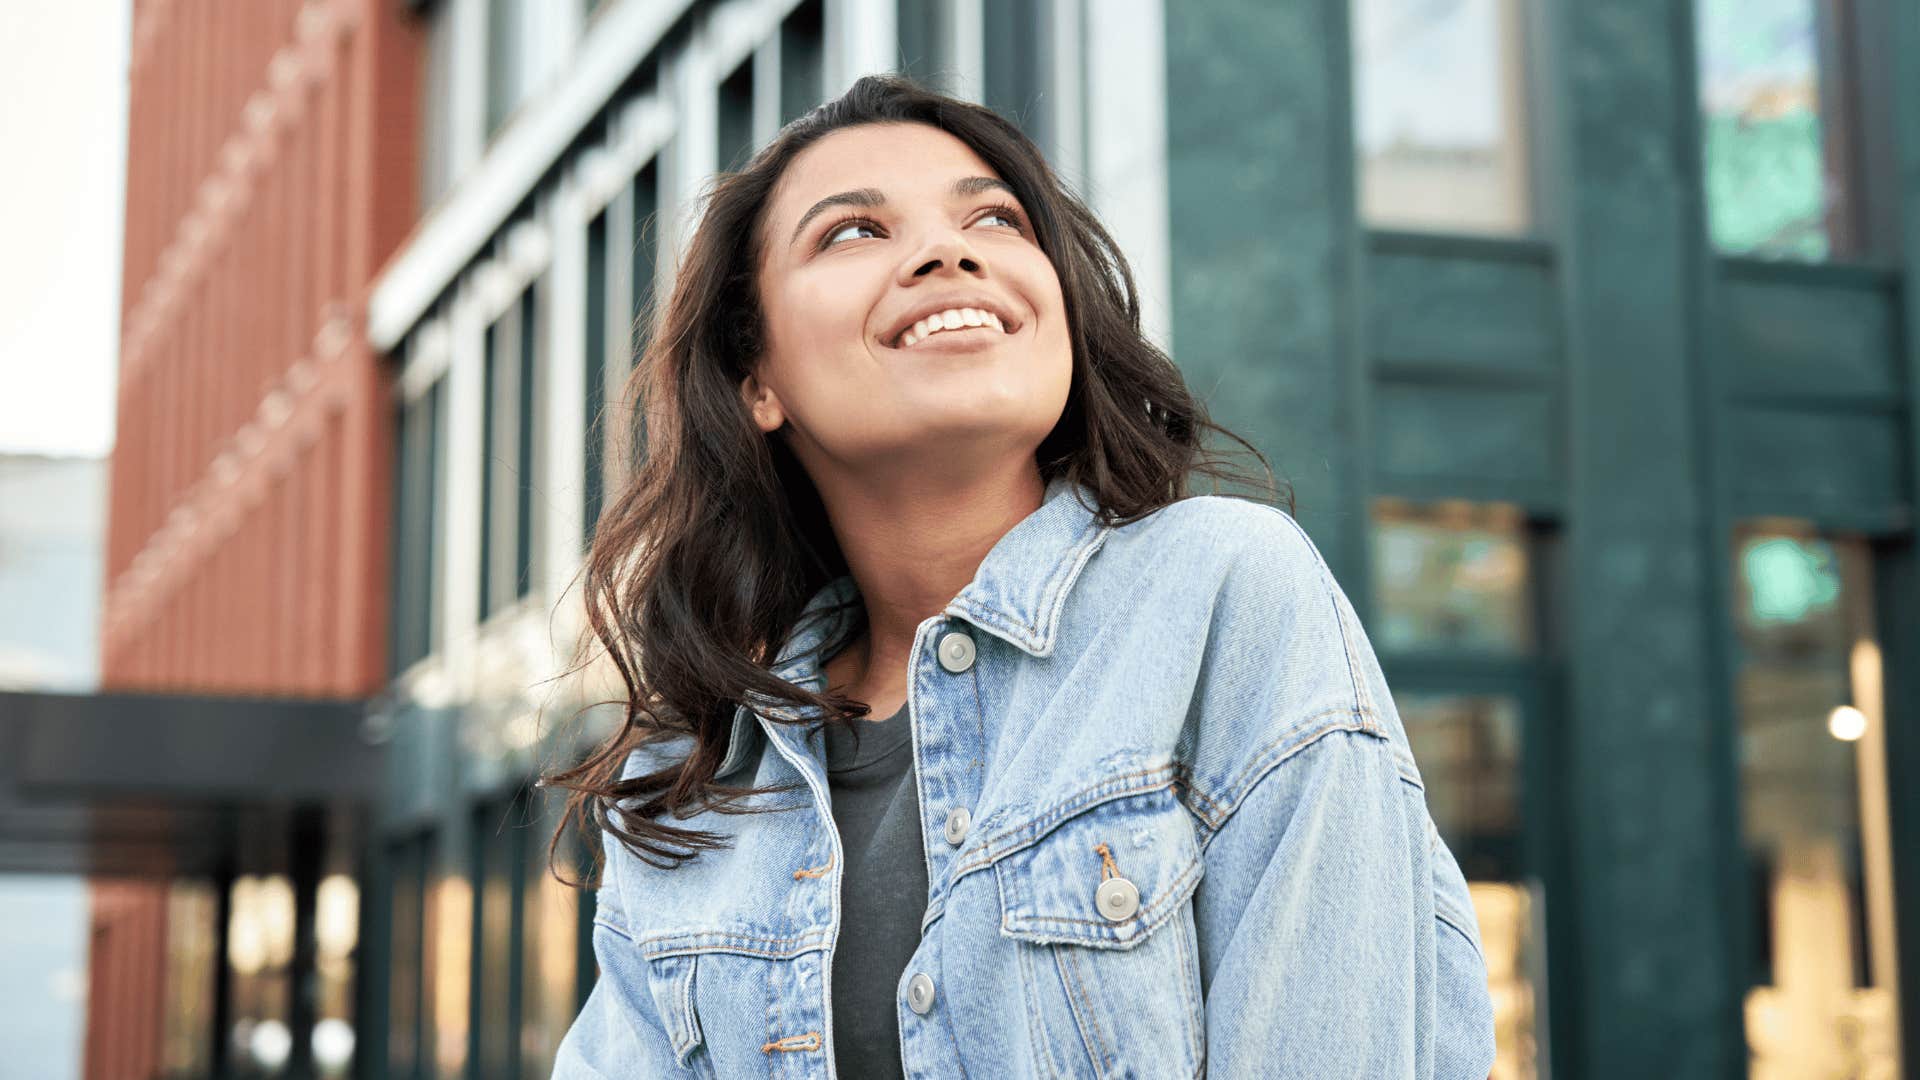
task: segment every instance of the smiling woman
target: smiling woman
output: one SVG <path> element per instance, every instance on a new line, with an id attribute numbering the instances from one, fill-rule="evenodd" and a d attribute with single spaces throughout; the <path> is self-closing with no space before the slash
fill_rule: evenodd
<path id="1" fill-rule="evenodd" d="M 626 724 L 581 764 L 545 778 L 572 791 L 572 821 L 603 839 L 594 942 L 600 979 L 557 1053 L 556 1077 L 827 1075 L 1485 1077 L 1493 1059 L 1485 969 L 1466 882 L 1428 815 L 1418 769 L 1364 632 L 1315 547 L 1279 506 L 1187 490 L 1196 475 L 1259 484 L 1202 444 L 1208 431 L 1247 444 L 1210 422 L 1169 358 L 1143 337 L 1135 285 L 1117 245 L 1017 128 L 990 111 L 892 77 L 871 77 L 790 125 L 714 189 L 634 375 L 647 461 L 602 517 L 585 570 L 589 621 L 627 684 Z"/>

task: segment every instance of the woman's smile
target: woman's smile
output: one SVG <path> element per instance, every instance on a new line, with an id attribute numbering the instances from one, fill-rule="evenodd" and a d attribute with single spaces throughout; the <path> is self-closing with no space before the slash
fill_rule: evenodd
<path id="1" fill-rule="evenodd" d="M 1008 335 L 993 326 L 978 326 L 932 332 L 929 337 L 916 341 L 910 338 L 904 341 L 898 350 L 916 353 L 938 351 L 946 352 L 963 351 L 976 351 L 992 348 Z"/>
<path id="2" fill-rule="evenodd" d="M 993 312 L 974 308 L 961 308 L 938 312 L 917 321 L 898 334 L 890 348 L 902 351 L 974 351 L 990 347 L 1021 329 L 1018 325 L 1007 327 Z"/>

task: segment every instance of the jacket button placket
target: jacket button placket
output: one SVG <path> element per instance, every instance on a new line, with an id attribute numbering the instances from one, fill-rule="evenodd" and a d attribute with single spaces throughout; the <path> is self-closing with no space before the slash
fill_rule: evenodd
<path id="1" fill-rule="evenodd" d="M 971 671 L 977 650 L 973 647 L 973 638 L 964 630 L 946 630 L 932 652 L 948 675 L 962 675 Z M 906 981 L 906 1006 L 918 1017 L 925 1017 L 933 1007 L 933 976 L 921 969 Z M 944 832 L 950 846 L 959 847 L 973 823 L 973 815 L 964 807 L 953 807 L 948 812 Z"/>
<path id="2" fill-rule="evenodd" d="M 976 648 L 972 637 L 963 631 L 954 630 L 943 634 L 938 645 L 938 657 L 943 668 L 950 673 L 959 674 L 968 671 L 972 666 L 976 656 Z"/>

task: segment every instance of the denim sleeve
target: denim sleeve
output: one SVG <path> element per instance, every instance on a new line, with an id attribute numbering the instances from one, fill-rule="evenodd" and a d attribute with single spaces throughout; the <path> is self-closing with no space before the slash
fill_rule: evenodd
<path id="1" fill-rule="evenodd" d="M 611 1080 L 632 1076 L 667 1076 L 680 1070 L 672 1044 L 654 1007 L 647 960 L 628 934 L 614 860 L 633 857 L 609 835 L 602 838 L 606 862 L 591 936 L 600 976 L 557 1050 L 552 1080 Z"/>
<path id="2" fill-rule="evenodd" d="M 1385 738 L 1362 731 L 1331 729 L 1276 766 L 1255 784 L 1207 845 L 1207 868 L 1195 900 L 1205 1006 L 1209 1075 L 1225 1077 L 1396 1077 L 1443 1080 L 1487 1077 L 1493 1058 L 1491 1009 L 1477 943 L 1436 918 L 1435 843 L 1421 788 L 1401 772 Z"/>

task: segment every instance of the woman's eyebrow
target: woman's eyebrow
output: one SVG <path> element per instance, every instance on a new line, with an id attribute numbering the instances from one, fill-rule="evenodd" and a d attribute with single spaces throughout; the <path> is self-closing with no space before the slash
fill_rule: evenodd
<path id="1" fill-rule="evenodd" d="M 860 188 L 832 194 L 816 202 L 800 218 L 790 239 L 790 246 L 795 242 L 810 221 L 826 210 L 836 206 L 852 206 L 871 209 L 886 205 L 885 194 L 876 188 Z M 957 198 L 969 197 L 993 190 L 1002 191 L 1010 197 L 1018 198 L 1009 184 L 997 178 L 982 176 L 974 176 L 957 179 L 949 187 L 950 195 Z"/>

